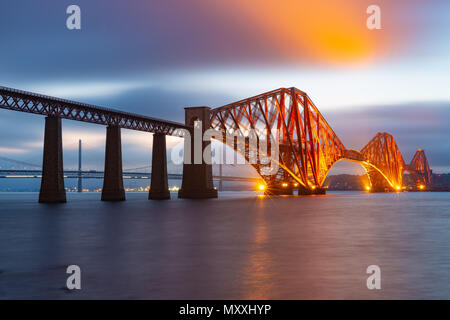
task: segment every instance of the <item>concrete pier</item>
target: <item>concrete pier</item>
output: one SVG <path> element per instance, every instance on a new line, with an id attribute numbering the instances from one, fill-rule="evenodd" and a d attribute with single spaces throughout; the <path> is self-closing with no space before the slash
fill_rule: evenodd
<path id="1" fill-rule="evenodd" d="M 154 200 L 163 200 L 170 199 L 170 193 L 168 187 L 167 163 L 166 146 L 166 135 L 159 133 L 155 133 L 153 136 L 152 164 L 151 185 L 148 198 Z"/>
<path id="2" fill-rule="evenodd" d="M 292 184 L 288 183 L 281 185 L 268 183 L 264 192 L 265 195 L 293 195 L 293 188 Z"/>
<path id="3" fill-rule="evenodd" d="M 104 201 L 121 201 L 125 200 L 125 192 L 123 182 L 122 164 L 121 141 L 121 132 L 120 127 L 111 125 L 107 127 L 106 134 L 105 166 L 104 173 L 104 181 L 101 200 Z"/>
<path id="4" fill-rule="evenodd" d="M 185 138 L 185 156 L 187 154 L 190 159 L 189 163 L 183 163 L 183 175 L 182 186 L 178 193 L 178 198 L 189 198 L 193 199 L 210 198 L 217 198 L 218 194 L 213 184 L 212 165 L 207 163 L 204 161 L 203 152 L 210 144 L 210 140 L 203 141 L 203 133 L 210 128 L 210 107 L 194 107 L 190 108 L 185 108 L 185 124 L 191 128 L 191 138 Z M 201 137 L 194 137 L 194 123 L 197 121 L 201 121 L 202 126 Z M 207 155 L 211 160 L 211 154 Z"/>
<path id="5" fill-rule="evenodd" d="M 66 202 L 66 194 L 64 186 L 63 158 L 62 139 L 62 135 L 61 118 L 48 116 L 45 120 L 44 148 L 43 153 L 43 161 L 41 185 L 39 198 L 39 202 L 44 203 L 57 203 Z"/>
<path id="6" fill-rule="evenodd" d="M 313 189 L 308 189 L 304 187 L 300 186 L 299 185 L 298 191 L 298 195 L 325 195 L 326 193 L 326 189 L 321 187 L 317 187 Z"/>

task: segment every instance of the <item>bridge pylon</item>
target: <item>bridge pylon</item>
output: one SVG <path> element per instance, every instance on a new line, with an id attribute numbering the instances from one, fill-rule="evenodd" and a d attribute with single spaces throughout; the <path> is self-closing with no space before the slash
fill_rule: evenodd
<path id="1" fill-rule="evenodd" d="M 218 198 L 217 190 L 214 188 L 213 181 L 211 158 L 211 153 L 206 154 L 205 150 L 211 150 L 208 147 L 211 143 L 210 139 L 204 139 L 204 132 L 210 128 L 210 107 L 191 107 L 185 109 L 185 125 L 189 128 L 190 136 L 185 137 L 183 173 L 182 185 L 178 193 L 178 198 L 189 198 L 193 199 L 210 198 Z M 201 126 L 201 130 L 194 130 L 194 126 Z M 205 157 L 209 157 L 209 163 L 205 162 Z"/>
<path id="2" fill-rule="evenodd" d="M 168 187 L 167 161 L 166 148 L 166 136 L 161 133 L 155 133 L 153 136 L 152 165 L 151 180 L 151 185 L 149 193 L 149 199 L 154 200 L 163 200 L 170 199 L 170 193 Z"/>
<path id="3" fill-rule="evenodd" d="M 63 158 L 62 137 L 62 131 L 61 118 L 52 116 L 45 117 L 45 123 L 44 144 L 42 174 L 41 185 L 39 197 L 39 203 L 57 203 L 66 202 L 66 194 L 64 186 Z"/>
<path id="4" fill-rule="evenodd" d="M 104 181 L 101 199 L 103 201 L 125 201 L 125 192 L 123 182 L 122 162 L 121 141 L 121 131 L 119 126 L 109 125 L 106 131 L 106 143 L 105 158 Z"/>

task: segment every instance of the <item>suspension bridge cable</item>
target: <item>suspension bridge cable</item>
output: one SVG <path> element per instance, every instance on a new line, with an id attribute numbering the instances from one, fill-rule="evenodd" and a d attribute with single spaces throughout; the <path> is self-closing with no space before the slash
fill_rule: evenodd
<path id="1" fill-rule="evenodd" d="M 14 163 L 23 165 L 28 166 L 41 168 L 42 166 L 43 165 L 38 165 L 30 163 L 23 161 L 13 159 L 1 156 L 0 155 L 0 160 L 1 160 Z"/>

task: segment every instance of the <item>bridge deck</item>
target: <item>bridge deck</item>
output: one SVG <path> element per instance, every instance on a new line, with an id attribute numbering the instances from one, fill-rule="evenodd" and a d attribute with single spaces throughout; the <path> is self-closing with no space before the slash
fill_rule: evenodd
<path id="1" fill-rule="evenodd" d="M 48 116 L 54 116 L 66 119 L 105 125 L 112 125 L 127 129 L 156 133 L 162 133 L 167 135 L 182 136 L 187 128 L 184 124 L 116 110 L 53 97 L 24 91 L 0 86 L 0 108 L 17 111 Z"/>

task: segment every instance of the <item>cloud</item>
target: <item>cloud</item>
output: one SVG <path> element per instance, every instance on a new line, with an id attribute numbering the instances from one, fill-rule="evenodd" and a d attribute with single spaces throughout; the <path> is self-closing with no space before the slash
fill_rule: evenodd
<path id="1" fill-rule="evenodd" d="M 389 106 L 384 105 L 368 108 L 363 108 L 347 110 L 322 112 L 330 125 L 347 148 L 360 150 L 379 132 L 387 132 L 393 135 L 406 163 L 410 161 L 417 149 L 425 149 L 430 165 L 437 167 L 441 170 L 450 171 L 450 132 L 448 128 L 448 119 L 450 119 L 450 102 L 441 103 L 417 102 L 418 103 L 398 104 Z"/>
<path id="2" fill-rule="evenodd" d="M 379 1 L 382 11 L 383 30 L 371 32 L 365 27 L 366 7 L 373 2 L 366 0 L 341 1 L 337 0 L 288 0 L 284 1 L 270 0 L 263 1 L 253 0 L 196 0 L 182 1 L 176 0 L 156 1 L 80 0 L 76 2 L 82 9 L 82 31 L 68 31 L 65 25 L 67 2 L 46 0 L 38 3 L 34 1 L 9 1 L 0 3 L 0 28 L 5 49 L 1 54 L 0 65 L 2 72 L 1 81 L 10 86 L 30 80 L 47 81 L 66 81 L 91 77 L 107 77 L 119 79 L 130 74 L 173 70 L 188 68 L 249 67 L 344 65 L 348 67 L 374 63 L 385 59 L 398 61 L 417 52 L 425 53 L 423 47 L 434 48 L 428 54 L 431 58 L 444 49 L 448 50 L 446 43 L 448 20 L 442 13 L 448 9 L 448 1 L 435 1 L 431 4 L 423 1 Z"/>
<path id="3" fill-rule="evenodd" d="M 215 107 L 282 87 L 296 87 L 307 93 L 320 110 L 351 109 L 371 105 L 396 104 L 419 101 L 427 102 L 442 101 L 450 101 L 450 92 L 447 88 L 450 63 L 435 61 L 429 61 L 422 64 L 421 68 L 411 68 L 408 62 L 381 65 L 376 68 L 346 69 L 289 67 L 291 68 L 216 68 L 182 69 L 175 71 L 146 73 L 122 76 L 120 80 L 99 77 L 53 82 L 32 81 L 21 84 L 18 88 L 45 94 L 151 116 L 181 121 L 184 113 L 183 108 L 187 106 L 203 105 Z"/>
<path id="4" fill-rule="evenodd" d="M 28 91 L 36 92 L 57 97 L 69 97 L 73 99 L 99 97 L 107 96 L 112 97 L 123 94 L 130 90 L 135 90 L 141 88 L 147 88 L 152 86 L 149 82 L 145 83 L 134 81 L 130 81 L 124 82 L 103 80 L 95 81 L 85 80 L 87 81 L 69 82 L 60 83 L 62 81 L 56 82 L 43 83 L 41 82 L 26 86 Z"/>
<path id="5" fill-rule="evenodd" d="M 13 154 L 22 153 L 26 153 L 27 151 L 26 149 L 20 148 L 14 148 L 4 147 L 0 147 L 0 153 Z"/>

